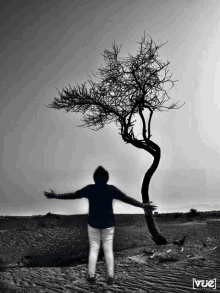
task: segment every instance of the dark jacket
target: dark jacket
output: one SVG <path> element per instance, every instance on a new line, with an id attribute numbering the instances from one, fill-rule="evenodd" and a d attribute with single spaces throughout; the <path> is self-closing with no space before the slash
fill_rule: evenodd
<path id="1" fill-rule="evenodd" d="M 137 201 L 132 198 L 127 196 L 117 188 L 115 186 L 106 184 L 106 185 L 91 184 L 73 193 L 56 194 L 57 199 L 73 199 L 88 198 L 89 202 L 89 210 L 88 223 L 91 227 L 101 229 L 109 228 L 110 227 L 115 226 L 115 219 L 113 211 L 112 203 L 114 199 L 120 200 L 131 205 L 143 208 L 143 204 Z"/>

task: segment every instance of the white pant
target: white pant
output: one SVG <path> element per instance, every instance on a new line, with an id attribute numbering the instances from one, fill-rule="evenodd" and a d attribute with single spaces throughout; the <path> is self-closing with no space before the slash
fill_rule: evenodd
<path id="1" fill-rule="evenodd" d="M 96 266 L 97 261 L 101 243 L 101 239 L 104 252 L 108 276 L 114 277 L 114 265 L 113 246 L 114 232 L 115 228 L 114 226 L 109 228 L 103 229 L 99 229 L 91 227 L 88 223 L 88 233 L 90 246 L 89 255 L 89 261 L 88 266 L 89 276 L 91 277 L 95 276 Z"/>

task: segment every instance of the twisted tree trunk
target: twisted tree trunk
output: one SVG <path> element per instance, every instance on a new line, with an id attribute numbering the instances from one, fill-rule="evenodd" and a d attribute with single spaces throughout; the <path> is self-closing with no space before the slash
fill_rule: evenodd
<path id="1" fill-rule="evenodd" d="M 142 149 L 143 149 L 152 155 L 154 159 L 152 164 L 145 174 L 141 190 L 143 203 L 147 203 L 150 202 L 149 195 L 149 187 L 150 181 L 159 164 L 161 155 L 160 147 L 155 143 L 149 139 L 145 138 L 145 139 L 146 140 L 142 141 L 136 139 L 132 139 L 126 132 L 126 135 L 123 135 L 123 139 L 128 143 L 130 143 L 136 147 Z M 169 243 L 161 233 L 155 222 L 152 211 L 145 211 L 145 217 L 149 231 L 149 234 L 153 241 L 158 245 L 164 245 L 169 244 Z"/>
<path id="2" fill-rule="evenodd" d="M 136 139 L 133 132 L 133 126 L 129 133 L 128 128 L 131 124 L 127 124 L 122 119 L 122 126 L 121 133 L 123 140 L 127 143 L 129 143 L 138 148 L 146 151 L 152 155 L 154 159 L 152 164 L 145 174 L 141 190 L 143 203 L 150 203 L 149 194 L 149 187 L 150 181 L 160 162 L 161 152 L 160 148 L 157 144 L 150 140 L 150 122 L 153 112 L 151 112 L 149 122 L 148 133 L 149 131 L 149 138 L 146 137 L 146 128 L 143 115 L 140 111 L 144 127 L 143 128 L 143 136 L 144 140 L 140 140 Z M 169 243 L 163 236 L 160 231 L 155 222 L 152 211 L 145 211 L 145 217 L 149 231 L 149 234 L 153 241 L 158 245 L 165 245 Z"/>
<path id="3" fill-rule="evenodd" d="M 141 194 L 142 192 L 142 199 L 144 203 L 146 203 L 150 202 L 149 195 L 149 187 L 150 181 L 159 164 L 160 160 L 160 149 L 158 149 L 153 156 L 154 158 L 153 162 L 149 169 L 147 171 L 144 177 L 144 179 L 142 185 Z M 158 245 L 163 245 L 168 244 L 168 242 L 162 235 L 160 231 L 155 222 L 152 211 L 145 211 L 145 216 L 147 224 L 149 230 L 149 234 L 154 242 Z"/>

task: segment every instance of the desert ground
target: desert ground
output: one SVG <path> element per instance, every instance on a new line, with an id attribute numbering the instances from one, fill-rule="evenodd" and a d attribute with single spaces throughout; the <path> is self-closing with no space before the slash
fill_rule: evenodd
<path id="1" fill-rule="evenodd" d="M 196 292 L 220 292 L 220 240 L 218 227 L 213 227 L 204 220 L 191 219 L 187 221 L 156 219 L 158 226 L 164 235 L 171 244 L 164 246 L 157 246 L 150 238 L 145 220 L 144 215 L 137 215 L 117 217 L 117 221 L 114 240 L 115 272 L 115 284 L 108 286 L 106 280 L 106 270 L 103 252 L 101 248 L 97 268 L 97 283 L 92 285 L 87 282 L 87 268 L 89 247 L 86 216 L 68 218 L 64 220 L 50 214 L 46 219 L 41 217 L 27 219 L 6 217 L 0 221 L 0 292 L 26 292 L 30 293 L 37 292 L 63 292 L 67 293 L 78 292 L 163 292 L 171 293 Z M 216 289 L 207 287 L 205 289 L 197 288 L 193 289 L 193 278 L 197 280 L 216 280 Z M 187 236 L 183 246 L 174 245 L 171 241 L 183 238 L 186 234 Z"/>

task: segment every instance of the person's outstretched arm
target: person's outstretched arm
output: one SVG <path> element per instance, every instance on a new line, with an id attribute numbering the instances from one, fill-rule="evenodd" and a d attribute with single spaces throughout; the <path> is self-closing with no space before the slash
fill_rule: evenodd
<path id="1" fill-rule="evenodd" d="M 123 199 L 120 200 L 128 204 L 138 207 L 145 209 L 143 210 L 153 211 L 157 209 L 157 206 L 153 205 L 152 206 L 152 201 L 148 203 L 142 203 L 126 195 L 125 195 Z"/>
<path id="2" fill-rule="evenodd" d="M 156 206 L 151 204 L 152 202 L 152 201 L 148 203 L 142 203 L 128 196 L 122 192 L 117 188 L 114 186 L 113 185 L 114 194 L 114 198 L 117 199 L 118 199 L 128 204 L 138 207 L 142 208 L 149 211 L 149 210 L 152 211 L 156 210 L 157 208 Z"/>
<path id="3" fill-rule="evenodd" d="M 75 192 L 71 193 L 67 193 L 59 194 L 55 192 L 55 191 L 51 189 L 51 192 L 46 192 L 45 190 L 44 195 L 49 199 L 53 198 L 60 199 L 78 199 L 89 196 L 88 195 L 88 190 L 90 185 L 87 186 Z"/>

